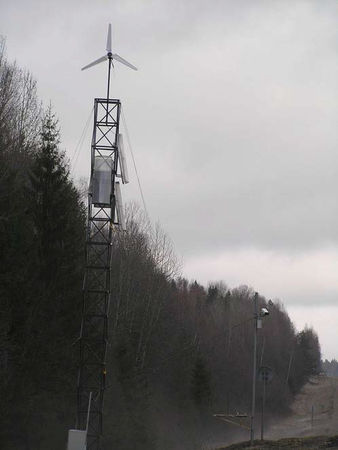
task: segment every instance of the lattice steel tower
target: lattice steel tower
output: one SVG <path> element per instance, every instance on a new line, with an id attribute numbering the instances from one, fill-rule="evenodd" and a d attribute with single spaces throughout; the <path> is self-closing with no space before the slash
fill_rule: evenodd
<path id="1" fill-rule="evenodd" d="M 100 450 L 100 437 L 102 433 L 102 424 L 103 404 L 106 381 L 106 364 L 108 337 L 108 315 L 111 296 L 111 289 L 110 285 L 113 229 L 116 227 L 125 228 L 119 178 L 124 183 L 128 183 L 128 177 L 124 154 L 122 136 L 119 129 L 121 104 L 119 100 L 109 98 L 111 68 L 114 60 L 122 63 L 136 70 L 136 68 L 118 55 L 111 52 L 111 25 L 108 26 L 107 54 L 82 69 L 83 70 L 104 61 L 108 61 L 108 75 L 107 98 L 95 98 L 94 103 L 94 123 L 91 150 L 91 173 L 88 200 L 88 217 L 86 241 L 86 262 L 83 289 L 83 304 L 82 321 L 80 335 L 80 365 L 78 379 L 77 429 L 82 430 L 87 429 L 87 450 Z M 91 396 L 90 410 L 88 415 L 89 400 Z"/>

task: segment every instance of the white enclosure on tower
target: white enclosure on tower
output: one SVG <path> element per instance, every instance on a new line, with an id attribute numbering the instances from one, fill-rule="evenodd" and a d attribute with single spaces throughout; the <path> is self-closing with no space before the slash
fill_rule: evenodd
<path id="1" fill-rule="evenodd" d="M 110 206 L 110 202 L 112 186 L 112 180 L 111 182 L 112 172 L 112 157 L 96 156 L 94 163 L 94 169 L 92 183 L 92 201 L 94 205 L 105 205 Z"/>

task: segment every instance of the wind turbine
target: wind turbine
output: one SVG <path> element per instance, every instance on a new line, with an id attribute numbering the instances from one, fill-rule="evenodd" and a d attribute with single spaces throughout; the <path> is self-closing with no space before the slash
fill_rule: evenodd
<path id="1" fill-rule="evenodd" d="M 117 61 L 121 63 L 134 70 L 137 70 L 137 68 L 119 55 L 115 53 L 112 53 L 112 48 L 111 27 L 110 23 L 108 27 L 108 32 L 106 48 L 107 54 L 101 57 L 87 65 L 80 70 L 85 70 L 104 61 L 108 60 L 108 75 L 107 98 L 107 102 L 109 99 L 110 79 L 111 69 L 112 65 L 114 68 L 113 60 Z"/>

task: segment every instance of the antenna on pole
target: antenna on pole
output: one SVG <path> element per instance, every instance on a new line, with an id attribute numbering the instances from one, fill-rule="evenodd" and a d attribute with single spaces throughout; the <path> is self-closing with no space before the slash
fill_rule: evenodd
<path id="1" fill-rule="evenodd" d="M 111 70 L 111 66 L 115 67 L 114 66 L 114 60 L 134 70 L 137 70 L 137 68 L 119 55 L 115 53 L 112 53 L 112 47 L 111 24 L 109 24 L 108 27 L 107 41 L 106 48 L 107 54 L 90 63 L 82 68 L 81 70 L 85 70 L 107 60 L 108 60 L 108 69 L 107 92 L 107 101 L 109 100 L 110 84 Z"/>

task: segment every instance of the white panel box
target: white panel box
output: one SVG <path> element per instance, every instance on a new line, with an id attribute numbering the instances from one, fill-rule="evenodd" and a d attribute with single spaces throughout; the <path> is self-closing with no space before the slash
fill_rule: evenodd
<path id="1" fill-rule="evenodd" d="M 116 205 L 116 209 L 119 223 L 121 227 L 124 232 L 126 229 L 126 225 L 124 213 L 121 191 L 119 182 L 115 182 L 115 191 Z"/>
<path id="2" fill-rule="evenodd" d="M 67 450 L 86 450 L 86 437 L 87 431 L 85 430 L 69 430 L 68 437 L 68 441 Z"/>
<path id="3" fill-rule="evenodd" d="M 94 170 L 92 184 L 92 200 L 94 205 L 110 207 L 111 187 L 112 161 L 112 157 L 104 157 L 100 156 L 95 158 L 94 165 Z"/>
<path id="4" fill-rule="evenodd" d="M 123 136 L 121 133 L 118 136 L 118 142 L 119 156 L 121 175 L 123 184 L 125 184 L 129 183 L 129 179 L 128 170 L 125 153 L 124 149 Z"/>

